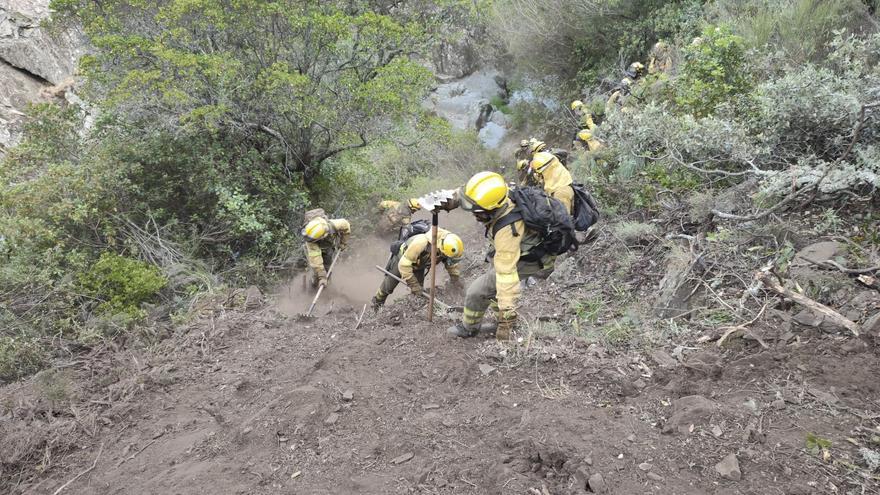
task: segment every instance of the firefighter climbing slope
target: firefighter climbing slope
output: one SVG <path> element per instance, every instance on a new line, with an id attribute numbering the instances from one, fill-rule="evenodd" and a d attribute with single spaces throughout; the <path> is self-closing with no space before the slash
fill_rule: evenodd
<path id="1" fill-rule="evenodd" d="M 411 235 L 402 232 L 408 231 L 406 227 L 401 231 L 404 238 L 391 245 L 392 254 L 386 266 L 386 270 L 404 281 L 410 289 L 411 293 L 421 297 L 425 275 L 430 265 L 431 251 L 431 236 L 427 231 L 428 226 L 426 222 L 423 229 Z M 438 232 L 437 261 L 444 266 L 450 278 L 451 285 L 456 288 L 461 288 L 460 270 L 459 262 L 464 252 L 464 244 L 459 236 L 441 228 Z M 373 309 L 380 308 L 399 283 L 394 277 L 386 276 L 372 301 Z"/>
<path id="2" fill-rule="evenodd" d="M 412 214 L 421 208 L 416 201 L 412 199 L 405 202 L 406 203 L 392 200 L 382 200 L 377 205 L 380 216 L 378 227 L 379 231 L 384 234 L 393 234 L 395 239 L 400 229 L 400 228 L 410 223 Z"/>
<path id="3" fill-rule="evenodd" d="M 495 172 L 482 172 L 475 175 L 446 202 L 439 209 L 450 210 L 460 207 L 471 214 L 486 227 L 486 235 L 493 247 L 492 268 L 475 280 L 467 289 L 462 321 L 447 330 L 450 334 L 460 337 L 473 337 L 481 331 L 495 331 L 496 339 L 507 342 L 517 321 L 517 308 L 520 292 L 520 281 L 544 269 L 547 262 L 555 256 L 576 248 L 572 223 L 563 205 L 537 188 L 527 188 L 510 191 L 503 177 Z M 497 301 L 496 324 L 482 323 L 486 311 L 493 301 Z"/>
<path id="4" fill-rule="evenodd" d="M 336 253 L 346 248 L 351 231 L 351 227 L 348 221 L 344 219 L 329 219 L 322 208 L 306 211 L 305 219 L 306 223 L 301 232 L 304 241 L 304 247 L 309 266 L 313 272 L 312 286 L 327 286 L 328 280 L 328 270 Z"/>

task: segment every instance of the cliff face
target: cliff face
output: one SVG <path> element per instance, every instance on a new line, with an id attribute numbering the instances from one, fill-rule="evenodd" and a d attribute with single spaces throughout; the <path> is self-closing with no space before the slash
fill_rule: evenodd
<path id="1" fill-rule="evenodd" d="M 29 104 L 65 97 L 74 84 L 74 76 L 77 59 L 86 51 L 86 42 L 81 32 L 77 28 L 56 26 L 49 27 L 44 24 L 50 15 L 49 0 L 0 0 L 0 154 L 18 142 L 21 122 Z"/>

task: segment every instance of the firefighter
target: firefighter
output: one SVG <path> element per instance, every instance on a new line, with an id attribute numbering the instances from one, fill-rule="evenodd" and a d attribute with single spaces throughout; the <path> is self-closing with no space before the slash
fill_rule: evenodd
<path id="1" fill-rule="evenodd" d="M 596 151 L 602 147 L 602 143 L 597 139 L 593 137 L 596 128 L 598 127 L 593 118 L 592 113 L 587 110 L 583 102 L 579 100 L 576 100 L 571 103 L 570 107 L 578 121 L 579 126 L 579 130 L 575 135 L 572 143 L 574 148 L 585 149 L 591 151 Z"/>
<path id="2" fill-rule="evenodd" d="M 320 208 L 306 213 L 306 224 L 301 232 L 308 263 L 313 273 L 313 286 L 326 286 L 328 282 L 328 270 L 337 252 L 346 249 L 351 232 L 350 223 L 344 219 L 329 219 Z"/>
<path id="3" fill-rule="evenodd" d="M 467 289 L 462 320 L 446 331 L 452 335 L 459 337 L 473 337 L 482 331 L 487 332 L 495 331 L 496 340 L 507 342 L 517 321 L 517 306 L 520 294 L 520 282 L 544 269 L 543 261 L 546 257 L 537 252 L 541 241 L 540 234 L 526 228 L 524 223 L 514 211 L 516 205 L 508 196 L 508 187 L 502 175 L 488 171 L 476 174 L 445 203 L 440 208 L 450 210 L 459 207 L 473 214 L 477 220 L 485 225 L 488 237 L 493 247 L 492 268 L 475 280 Z M 497 302 L 496 323 L 481 323 L 486 311 L 492 302 Z"/>
<path id="4" fill-rule="evenodd" d="M 402 226 L 410 223 L 412 214 L 421 209 L 416 199 L 410 199 L 405 203 L 392 200 L 383 200 L 378 203 L 378 209 L 381 216 L 378 227 L 380 232 L 387 233 L 396 234 Z"/>
<path id="5" fill-rule="evenodd" d="M 572 188 L 573 179 L 569 171 L 563 165 L 557 157 L 551 153 L 547 152 L 538 152 L 533 156 L 529 166 L 533 173 L 537 178 L 546 193 L 562 202 L 571 216 L 573 212 L 574 192 Z"/>
<path id="6" fill-rule="evenodd" d="M 422 296 L 425 275 L 430 267 L 431 255 L 431 233 L 422 233 L 413 236 L 405 240 L 391 257 L 386 265 L 385 269 L 402 279 L 407 285 L 413 295 Z M 450 279 L 450 285 L 458 290 L 462 287 L 459 263 L 464 251 L 464 244 L 460 237 L 442 228 L 438 228 L 438 241 L 437 262 L 445 267 Z M 373 310 L 378 310 L 400 282 L 387 274 L 372 301 Z"/>

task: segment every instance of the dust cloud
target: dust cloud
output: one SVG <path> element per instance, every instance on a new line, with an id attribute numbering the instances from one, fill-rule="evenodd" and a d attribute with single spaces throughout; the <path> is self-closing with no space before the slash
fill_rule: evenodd
<path id="1" fill-rule="evenodd" d="M 349 307 L 354 311 L 360 312 L 364 304 L 368 304 L 382 282 L 383 276 L 374 265 L 385 266 L 390 256 L 391 239 L 382 237 L 369 226 L 353 225 L 354 234 L 349 241 L 349 249 L 341 255 L 331 276 L 330 283 L 323 292 L 313 313 L 319 315 Z M 310 275 L 307 271 L 300 271 L 273 292 L 276 311 L 288 316 L 295 316 L 306 313 L 316 292 L 309 283 Z M 482 228 L 468 212 L 457 210 L 450 212 L 441 212 L 439 220 L 439 226 L 461 236 L 468 250 L 480 250 L 484 242 Z M 405 296 L 410 292 L 404 287 L 399 286 L 388 299 L 388 303 Z M 437 282 L 440 287 L 449 279 L 442 268 L 438 272 Z M 413 220 L 430 218 L 430 214 L 424 211 L 415 213 Z"/>

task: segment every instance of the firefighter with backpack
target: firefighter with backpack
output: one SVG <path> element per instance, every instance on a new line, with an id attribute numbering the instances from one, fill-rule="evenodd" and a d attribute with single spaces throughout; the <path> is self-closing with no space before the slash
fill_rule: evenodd
<path id="1" fill-rule="evenodd" d="M 541 186 L 548 195 L 559 200 L 565 207 L 569 215 L 573 215 L 574 197 L 574 192 L 572 186 L 573 180 L 569 171 L 555 155 L 549 152 L 541 151 L 533 156 L 530 162 L 529 167 Z"/>
<path id="2" fill-rule="evenodd" d="M 494 330 L 497 341 L 508 341 L 517 320 L 517 308 L 520 292 L 520 281 L 543 270 L 547 260 L 577 247 L 571 218 L 561 203 L 549 197 L 539 188 L 522 188 L 511 191 L 501 175 L 491 172 L 482 172 L 475 175 L 462 187 L 453 193 L 452 198 L 437 208 L 450 210 L 460 207 L 472 213 L 486 228 L 486 235 L 493 247 L 492 268 L 475 280 L 467 289 L 462 320 L 446 331 L 452 335 L 463 338 L 476 336 L 481 331 L 490 333 Z M 496 324 L 482 323 L 486 311 L 493 301 L 497 302 Z"/>
<path id="3" fill-rule="evenodd" d="M 301 232 L 304 241 L 304 247 L 308 263 L 313 272 L 312 286 L 316 287 L 328 285 L 328 270 L 337 252 L 346 249 L 351 230 L 350 223 L 345 219 L 329 219 L 323 209 L 317 208 L 305 213 L 305 225 Z"/>
<path id="4" fill-rule="evenodd" d="M 420 209 L 417 200 L 411 199 L 404 203 L 399 201 L 389 200 L 380 200 L 377 206 L 380 214 L 379 226 L 379 231 L 388 234 L 393 233 L 396 237 L 401 227 L 410 223 L 412 214 Z"/>
<path id="5" fill-rule="evenodd" d="M 402 279 L 407 285 L 413 295 L 422 296 L 425 275 L 431 264 L 431 241 L 430 226 L 427 221 L 421 220 L 408 225 L 401 229 L 400 239 L 391 245 L 392 254 L 385 268 L 389 272 Z M 459 236 L 444 229 L 438 228 L 437 262 L 444 266 L 449 276 L 451 285 L 457 289 L 461 289 L 460 268 L 458 264 L 464 252 L 464 244 Z M 395 289 L 400 282 L 387 274 L 372 301 L 372 308 L 377 311 L 385 302 L 387 298 Z"/>

